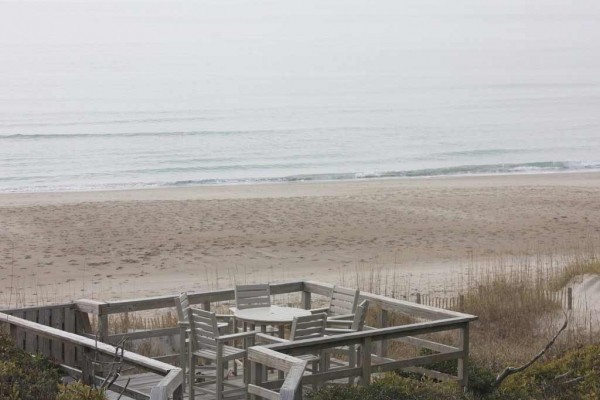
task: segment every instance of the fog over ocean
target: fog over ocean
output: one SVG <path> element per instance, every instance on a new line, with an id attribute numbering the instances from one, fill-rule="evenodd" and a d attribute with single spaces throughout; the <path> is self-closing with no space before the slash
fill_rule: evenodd
<path id="1" fill-rule="evenodd" d="M 547 0 L 487 2 L 462 0 L 452 1 L 305 1 L 217 0 L 213 1 L 166 1 L 0 2 L 0 192 L 87 190 L 225 183 L 275 182 L 390 177 L 600 170 L 600 2 Z"/>

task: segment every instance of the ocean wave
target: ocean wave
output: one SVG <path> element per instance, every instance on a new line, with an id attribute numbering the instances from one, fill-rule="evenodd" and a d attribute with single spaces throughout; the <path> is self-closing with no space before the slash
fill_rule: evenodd
<path id="1" fill-rule="evenodd" d="M 233 135 L 256 134 L 279 132 L 288 132 L 288 130 L 236 130 L 218 131 L 207 130 L 205 131 L 172 131 L 150 132 L 111 133 L 79 133 L 57 134 L 18 134 L 0 135 L 0 140 L 14 139 L 27 140 L 52 139 L 103 138 L 132 137 L 158 137 L 181 136 L 198 136 L 215 135 L 226 136 Z"/>
<path id="2" fill-rule="evenodd" d="M 447 176 L 467 176 L 508 174 L 541 173 L 588 171 L 600 171 L 600 161 L 588 162 L 578 161 L 541 162 L 503 164 L 467 165 L 439 168 L 376 172 L 355 172 L 333 173 L 303 174 L 275 177 L 221 178 L 192 179 L 169 181 L 139 181 L 111 183 L 105 182 L 96 184 L 87 176 L 89 184 L 68 184 L 69 179 L 61 179 L 53 184 L 44 179 L 45 183 L 34 183 L 27 179 L 9 176 L 0 178 L 0 192 L 55 192 L 116 190 L 161 187 L 181 187 L 211 185 L 237 185 L 252 184 L 308 182 L 327 181 L 351 181 L 355 180 L 395 178 L 421 178 Z M 34 178 L 46 178 L 41 175 Z"/>
<path id="3" fill-rule="evenodd" d="M 385 178 L 401 178 L 447 176 L 505 174 L 511 174 L 533 172 L 559 172 L 589 170 L 600 170 L 600 162 L 580 162 L 566 161 L 564 162 L 538 162 L 515 164 L 468 165 L 440 168 L 397 171 L 371 172 L 326 173 L 318 174 L 304 174 L 270 178 L 226 179 L 210 179 L 177 181 L 163 184 L 163 186 L 188 186 L 212 184 L 270 183 L 299 182 L 322 181 L 351 180 Z"/>
<path id="4" fill-rule="evenodd" d="M 174 131 L 138 132 L 121 132 L 99 133 L 52 133 L 44 134 L 34 133 L 0 134 L 0 140 L 14 139 L 29 140 L 46 139 L 109 138 L 136 137 L 172 137 L 180 136 L 184 137 L 203 136 L 222 136 L 274 134 L 293 134 L 310 132 L 313 128 L 321 132 L 358 132 L 393 131 L 395 128 L 383 127 L 345 126 L 337 126 L 335 127 L 309 128 L 246 129 L 214 130 L 196 130 Z"/>
<path id="5" fill-rule="evenodd" d="M 16 122 L 0 123 L 0 127 L 7 128 L 17 128 L 40 127 L 80 126 L 97 125 L 121 125 L 143 123 L 169 123 L 185 121 L 201 121 L 214 120 L 217 118 L 199 117 L 166 117 L 162 118 L 152 117 L 150 118 L 115 119 L 106 120 L 80 121 L 59 121 L 53 122 L 49 121 L 39 122 L 31 122 L 27 121 L 21 122 Z"/>
<path id="6" fill-rule="evenodd" d="M 528 153 L 532 151 L 531 149 L 502 148 L 490 148 L 488 149 L 464 150 L 435 153 L 427 156 L 429 157 L 438 158 L 457 157 L 455 156 L 466 157 L 476 157 L 480 156 L 501 155 L 509 154 Z"/>

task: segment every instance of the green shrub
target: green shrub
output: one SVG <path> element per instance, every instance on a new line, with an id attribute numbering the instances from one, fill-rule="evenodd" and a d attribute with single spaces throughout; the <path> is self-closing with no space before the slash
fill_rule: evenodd
<path id="1" fill-rule="evenodd" d="M 450 383 L 436 383 L 426 380 L 416 380 L 399 376 L 395 374 L 388 374 L 383 378 L 375 380 L 371 385 L 365 386 L 350 386 L 344 385 L 328 386 L 307 395 L 308 400 L 399 400 L 403 399 L 418 400 L 427 400 L 431 399 L 442 400 L 450 400 L 465 399 L 457 385 Z"/>
<path id="2" fill-rule="evenodd" d="M 12 341 L 7 335 L 0 333 L 0 399 L 5 400 L 107 400 L 103 392 L 78 382 L 67 385 L 61 385 L 61 374 L 59 368 L 42 355 L 32 355 L 14 346 Z"/>
<path id="3" fill-rule="evenodd" d="M 55 400 L 106 400 L 106 396 L 104 392 L 98 389 L 93 388 L 80 382 L 74 382 L 67 385 L 59 385 L 59 393 Z"/>
<path id="4" fill-rule="evenodd" d="M 6 335 L 0 334 L 0 398 L 14 400 L 49 400 L 54 399 L 57 393 L 60 380 L 60 374 L 58 368 L 45 358 L 37 355 L 31 355 L 15 347 L 12 341 Z"/>
<path id="5" fill-rule="evenodd" d="M 466 370 L 468 375 L 468 391 L 479 397 L 491 393 L 493 390 L 493 384 L 496 378 L 494 373 L 490 370 L 477 364 L 473 359 L 469 359 Z M 430 364 L 423 366 L 426 368 L 448 374 L 455 375 L 457 374 L 458 366 L 457 360 L 449 360 Z M 420 350 L 419 355 L 425 355 L 436 354 L 432 351 L 424 348 Z M 421 378 L 421 375 L 415 374 L 409 374 L 414 377 Z"/>
<path id="6" fill-rule="evenodd" d="M 546 362 L 533 365 L 522 373 L 508 377 L 501 386 L 499 391 L 503 398 L 513 398 L 552 399 L 594 400 L 600 398 L 600 343 L 568 352 L 562 356 Z"/>

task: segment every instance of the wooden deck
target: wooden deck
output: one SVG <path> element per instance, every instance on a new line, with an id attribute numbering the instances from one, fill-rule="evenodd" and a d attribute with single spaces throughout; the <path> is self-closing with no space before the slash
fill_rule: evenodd
<path id="1" fill-rule="evenodd" d="M 126 386 L 131 389 L 149 396 L 151 391 L 159 382 L 162 377 L 152 373 L 139 373 L 141 374 L 123 375 L 116 380 L 116 384 L 120 386 Z M 243 369 L 240 369 L 237 376 L 230 377 L 225 381 L 232 387 L 244 388 L 244 384 L 242 380 L 243 373 Z M 213 395 L 197 393 L 194 400 L 210 400 L 214 399 Z M 270 381 L 276 380 L 278 377 L 277 371 L 273 370 L 269 370 L 268 379 Z M 341 367 L 348 364 L 340 360 L 334 359 L 330 361 L 336 367 Z M 109 399 L 117 399 L 120 393 L 113 391 L 109 391 L 108 394 Z M 331 384 L 343 384 L 347 383 L 348 379 L 338 379 L 340 380 L 328 382 Z M 183 400 L 189 400 L 189 394 L 186 387 L 183 396 Z M 123 395 L 120 400 L 125 400 L 134 399 L 134 397 L 130 397 Z M 308 391 L 312 390 L 312 385 L 305 385 L 304 390 Z M 208 376 L 214 378 L 214 373 L 208 373 Z"/>
<path id="2" fill-rule="evenodd" d="M 116 383 L 120 385 L 125 385 L 129 379 L 130 380 L 128 386 L 129 388 L 149 396 L 152 388 L 156 386 L 160 380 L 161 377 L 150 373 L 142 373 L 129 376 L 123 376 L 118 379 Z M 229 385 L 241 388 L 243 388 L 244 384 L 240 375 L 237 376 L 226 381 Z M 196 393 L 195 400 L 210 400 L 215 398 L 212 395 L 199 393 Z M 112 391 L 109 398 L 118 398 L 118 393 Z M 183 395 L 183 399 L 189 400 L 189 395 L 186 389 Z M 126 396 L 122 396 L 122 400 L 126 400 Z"/>
<path id="3" fill-rule="evenodd" d="M 468 380 L 465 367 L 469 352 L 469 324 L 477 318 L 471 315 L 396 299 L 360 291 L 360 300 L 369 300 L 371 313 L 377 318 L 363 331 L 293 341 L 288 343 L 258 344 L 248 348 L 248 357 L 250 368 L 250 388 L 259 398 L 280 399 L 292 399 L 315 386 L 352 381 L 368 385 L 372 375 L 400 369 L 415 371 L 434 378 L 457 380 L 461 386 L 467 386 Z M 177 366 L 179 355 L 170 351 L 154 359 L 121 349 L 116 345 L 126 336 L 130 342 L 166 337 L 170 343 L 179 343 L 175 336 L 180 334 L 179 327 L 161 327 L 116 334 L 109 324 L 125 317 L 132 312 L 171 309 L 174 315 L 175 295 L 107 302 L 85 299 L 58 305 L 0 311 L 0 324 L 7 325 L 17 346 L 31 353 L 42 353 L 61 365 L 67 373 L 88 383 L 102 383 L 111 372 L 97 368 L 97 360 L 119 360 L 127 368 L 135 368 L 136 375 L 118 377 L 110 397 L 116 399 L 123 387 L 127 386 L 122 399 L 179 400 L 188 398 L 183 387 L 184 371 Z M 296 281 L 269 285 L 271 296 L 299 294 L 301 308 L 308 310 L 313 308 L 314 297 L 331 297 L 333 285 L 310 281 Z M 339 363 L 334 367 L 310 373 L 302 356 L 341 348 L 358 348 L 356 367 Z M 235 297 L 233 288 L 205 292 L 189 293 L 190 303 L 207 310 L 214 309 L 223 302 L 232 302 Z M 427 365 L 446 360 L 458 360 L 458 370 L 454 376 L 427 369 Z M 430 350 L 432 354 L 398 359 L 392 350 L 399 346 L 410 346 L 416 350 L 424 348 Z M 229 384 L 244 387 L 240 370 L 238 376 L 228 380 Z M 405 320 L 407 315 L 415 322 L 402 325 L 394 325 L 393 321 Z M 198 392 L 195 400 L 213 399 L 215 397 Z M 445 339 L 442 343 L 430 335 L 443 331 Z M 265 366 L 280 371 L 263 375 Z"/>

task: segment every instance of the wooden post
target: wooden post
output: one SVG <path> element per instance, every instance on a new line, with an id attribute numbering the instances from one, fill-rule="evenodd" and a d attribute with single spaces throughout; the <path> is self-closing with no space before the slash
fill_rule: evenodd
<path id="1" fill-rule="evenodd" d="M 251 363 L 251 374 L 250 378 L 252 383 L 257 386 L 261 386 L 262 382 L 262 377 L 263 365 L 260 364 L 254 361 L 252 362 Z M 253 395 L 249 397 L 251 400 L 255 400 L 258 398 L 254 395 Z"/>
<path id="2" fill-rule="evenodd" d="M 52 310 L 51 321 L 51 326 L 57 329 L 63 330 L 64 319 L 65 315 L 65 308 L 57 308 Z M 52 357 L 55 361 L 59 362 L 63 362 L 63 343 L 58 340 L 52 340 L 50 344 Z"/>
<path id="3" fill-rule="evenodd" d="M 26 332 L 26 346 L 25 350 L 30 353 L 34 354 L 38 352 L 38 335 L 31 332 Z M 38 310 L 29 310 L 31 311 L 26 311 L 25 315 L 25 319 L 34 322 L 38 322 Z"/>
<path id="4" fill-rule="evenodd" d="M 10 328 L 10 334 L 14 341 L 16 346 L 20 349 L 26 349 L 26 340 L 25 342 L 26 335 L 25 331 L 21 328 L 11 325 Z M 16 312 L 12 315 L 18 318 L 25 319 L 25 312 Z"/>
<path id="5" fill-rule="evenodd" d="M 183 400 L 183 391 L 184 383 L 183 383 L 177 387 L 173 393 L 173 400 Z"/>
<path id="6" fill-rule="evenodd" d="M 384 328 L 388 326 L 388 311 L 384 309 L 381 309 L 379 314 L 378 317 L 378 328 Z M 386 339 L 384 340 L 379 341 L 378 348 L 378 355 L 381 357 L 387 357 L 388 340 Z"/>
<path id="7" fill-rule="evenodd" d="M 82 361 L 81 365 L 82 375 L 82 382 L 88 385 L 92 385 L 94 380 L 94 374 L 95 376 L 94 369 L 93 361 L 94 354 L 92 349 L 85 347 L 81 346 L 79 349 L 82 355 Z"/>
<path id="8" fill-rule="evenodd" d="M 71 333 L 77 333 L 76 328 L 76 319 L 75 310 L 71 308 L 66 308 L 64 318 L 64 331 Z M 75 345 L 68 343 L 64 343 L 64 362 L 68 365 L 75 366 L 76 354 L 76 349 Z"/>
<path id="9" fill-rule="evenodd" d="M 85 312 L 77 310 L 74 310 L 75 320 L 75 333 L 82 336 L 85 336 L 85 334 L 93 334 L 89 317 L 89 315 Z M 76 347 L 74 353 L 77 365 L 81 368 L 85 365 L 85 361 L 83 351 L 81 347 Z"/>
<path id="10" fill-rule="evenodd" d="M 371 337 L 365 337 L 362 341 L 361 348 L 362 346 L 362 351 L 361 364 L 362 372 L 361 385 L 369 385 L 371 376 Z"/>
<path id="11" fill-rule="evenodd" d="M 416 302 L 417 304 L 421 304 L 421 295 L 418 291 L 416 294 Z"/>
<path id="12" fill-rule="evenodd" d="M 207 311 L 210 311 L 211 309 L 211 303 L 209 302 L 203 302 L 202 305 L 203 309 Z"/>
<path id="13" fill-rule="evenodd" d="M 572 289 L 573 288 L 569 287 L 567 293 L 567 308 L 568 310 L 572 310 L 573 308 L 573 298 Z"/>
<path id="14" fill-rule="evenodd" d="M 459 382 L 462 388 L 466 391 L 468 384 L 468 375 L 467 368 L 469 349 L 469 324 L 470 323 L 466 322 L 463 327 L 459 329 L 459 348 L 463 351 L 463 356 L 458 359 L 458 374 Z"/>
<path id="15" fill-rule="evenodd" d="M 10 335 L 14 342 L 15 342 L 15 346 L 20 349 L 23 345 L 23 343 L 18 341 L 18 327 L 15 325 L 9 325 Z"/>
<path id="16" fill-rule="evenodd" d="M 108 343 L 108 315 L 104 314 L 106 315 L 98 315 L 98 340 L 104 343 Z"/>
<path id="17" fill-rule="evenodd" d="M 311 309 L 311 292 L 303 291 L 301 294 L 301 303 L 303 308 L 308 310 Z"/>
<path id="18" fill-rule="evenodd" d="M 50 355 L 50 339 L 42 337 L 39 337 L 38 350 L 39 352 L 47 357 L 51 356 Z M 38 319 L 38 323 L 42 324 L 46 326 L 50 326 L 50 317 L 51 309 L 41 309 L 37 312 L 39 313 Z"/>

